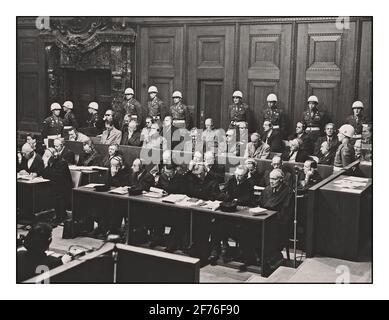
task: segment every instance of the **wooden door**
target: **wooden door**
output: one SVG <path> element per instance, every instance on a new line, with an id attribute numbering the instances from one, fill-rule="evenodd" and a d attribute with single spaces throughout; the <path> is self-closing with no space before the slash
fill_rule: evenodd
<path id="1" fill-rule="evenodd" d="M 137 89 L 141 91 L 134 94 L 141 103 L 146 114 L 148 95 L 147 91 L 149 86 L 153 85 L 157 87 L 159 92 L 159 96 L 164 102 L 167 108 L 171 105 L 172 101 L 171 97 L 173 92 L 177 90 L 182 91 L 183 89 L 182 83 L 183 57 L 183 27 L 144 27 L 140 29 L 140 48 L 138 51 L 138 60 L 140 64 L 140 85 Z"/>
<path id="2" fill-rule="evenodd" d="M 239 88 L 243 93 L 250 108 L 251 114 L 249 125 L 250 132 L 262 127 L 261 120 L 261 115 L 263 110 L 267 105 L 266 99 L 268 94 L 273 93 L 277 95 L 279 108 L 283 109 L 286 115 L 290 114 L 292 108 L 290 98 L 290 83 L 292 28 L 290 24 L 271 24 L 267 25 L 243 25 L 240 29 L 239 74 Z"/>
<path id="3" fill-rule="evenodd" d="M 311 95 L 317 95 L 319 102 L 319 109 L 325 112 L 333 122 L 340 126 L 351 111 L 351 106 L 355 96 L 355 89 L 356 55 L 357 51 L 355 35 L 356 23 L 351 21 L 348 28 L 337 28 L 336 23 L 304 23 L 298 25 L 297 44 L 296 75 L 296 84 L 294 118 L 294 122 L 301 120 L 301 115 L 307 105 L 307 98 Z"/>
<path id="4" fill-rule="evenodd" d="M 214 26 L 210 27 L 201 26 L 188 28 L 188 58 L 187 81 L 188 85 L 187 94 L 187 103 L 194 106 L 193 124 L 202 128 L 205 119 L 209 117 L 213 118 L 215 127 L 227 127 L 228 123 L 227 107 L 231 102 L 231 98 L 233 91 L 234 53 L 234 41 L 235 35 L 233 26 Z"/>

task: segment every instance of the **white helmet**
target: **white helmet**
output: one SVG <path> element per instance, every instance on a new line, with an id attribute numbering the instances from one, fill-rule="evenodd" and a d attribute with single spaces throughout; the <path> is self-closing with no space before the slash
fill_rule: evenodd
<path id="1" fill-rule="evenodd" d="M 126 95 L 133 94 L 134 96 L 134 90 L 131 88 L 126 88 L 124 94 Z"/>
<path id="2" fill-rule="evenodd" d="M 349 124 L 343 124 L 339 129 L 339 133 L 343 134 L 345 136 L 350 138 L 354 136 L 355 130 L 353 126 Z"/>
<path id="3" fill-rule="evenodd" d="M 156 86 L 150 86 L 148 90 L 148 93 L 158 93 L 158 90 Z"/>
<path id="4" fill-rule="evenodd" d="M 52 103 L 50 107 L 50 109 L 51 111 L 56 110 L 62 110 L 62 108 L 59 103 Z"/>
<path id="5" fill-rule="evenodd" d="M 267 102 L 277 102 L 278 100 L 276 95 L 272 93 L 268 95 L 267 98 Z"/>
<path id="6" fill-rule="evenodd" d="M 318 103 L 319 102 L 317 97 L 313 95 L 308 98 L 308 102 L 314 102 Z"/>
<path id="7" fill-rule="evenodd" d="M 63 107 L 65 107 L 69 109 L 73 109 L 73 103 L 70 101 L 66 101 L 63 103 Z"/>
<path id="8" fill-rule="evenodd" d="M 360 101 L 355 101 L 352 105 L 352 109 L 357 108 L 362 108 L 363 110 L 364 106 L 363 103 Z"/>
<path id="9" fill-rule="evenodd" d="M 97 102 L 90 102 L 88 106 L 88 108 L 95 109 L 93 110 L 98 110 L 98 106 Z"/>
<path id="10" fill-rule="evenodd" d="M 235 91 L 232 96 L 233 97 L 243 98 L 243 93 L 240 91 Z"/>
<path id="11" fill-rule="evenodd" d="M 181 98 L 182 100 L 182 93 L 179 91 L 175 91 L 174 93 L 173 91 L 172 98 Z"/>

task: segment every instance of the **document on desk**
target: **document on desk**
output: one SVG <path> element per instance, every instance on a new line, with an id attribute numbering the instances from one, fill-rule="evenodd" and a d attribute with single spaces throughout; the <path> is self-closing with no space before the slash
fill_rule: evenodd
<path id="1" fill-rule="evenodd" d="M 89 188 L 91 188 L 92 189 L 96 187 L 97 186 L 102 186 L 105 184 L 91 183 L 92 184 L 88 184 L 82 187 Z"/>
<path id="2" fill-rule="evenodd" d="M 250 208 L 249 211 L 251 213 L 254 215 L 259 215 L 265 212 L 266 211 L 268 210 L 266 208 L 256 207 L 254 208 Z"/>
<path id="3" fill-rule="evenodd" d="M 218 200 L 212 201 L 208 200 L 210 201 L 205 202 L 203 205 L 199 205 L 200 207 L 214 211 L 215 211 L 220 207 L 221 201 L 216 201 Z"/>
<path id="4" fill-rule="evenodd" d="M 184 200 L 187 196 L 183 194 L 171 194 L 166 197 L 162 199 L 162 202 L 170 203 L 175 204 L 180 202 Z"/>
<path id="5" fill-rule="evenodd" d="M 35 177 L 27 175 L 26 176 L 20 175 L 19 177 L 18 175 L 18 180 L 22 180 L 25 183 L 32 183 L 30 184 L 45 182 L 51 181 L 49 179 L 45 179 L 42 177 Z"/>
<path id="6" fill-rule="evenodd" d="M 128 187 L 119 187 L 117 188 L 116 188 L 107 192 L 111 193 L 118 194 L 122 195 L 127 194 L 128 194 Z"/>

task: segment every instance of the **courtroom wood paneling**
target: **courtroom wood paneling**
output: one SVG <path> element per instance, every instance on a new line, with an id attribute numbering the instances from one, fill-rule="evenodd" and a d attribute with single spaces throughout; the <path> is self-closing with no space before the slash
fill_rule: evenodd
<path id="1" fill-rule="evenodd" d="M 268 25 L 245 25 L 240 28 L 239 79 L 239 87 L 247 97 L 252 116 L 250 119 L 249 128 L 254 130 L 261 126 L 260 122 L 262 112 L 266 104 L 266 98 L 269 93 L 275 93 L 279 99 L 278 106 L 288 115 L 292 108 L 289 99 L 291 56 L 292 29 L 291 25 L 285 24 L 272 24 Z"/>
<path id="2" fill-rule="evenodd" d="M 362 35 L 360 53 L 360 65 L 359 74 L 358 95 L 356 99 L 360 100 L 364 103 L 365 109 L 365 113 L 372 121 L 373 95 L 373 84 L 372 63 L 373 65 L 372 56 L 372 21 L 363 21 L 362 24 Z"/>
<path id="3" fill-rule="evenodd" d="M 17 125 L 18 129 L 33 131 L 38 131 L 41 123 L 47 112 L 44 69 L 45 69 L 44 58 L 44 49 L 42 44 L 38 37 L 39 32 L 35 29 L 23 28 L 17 28 L 17 108 Z"/>
<path id="4" fill-rule="evenodd" d="M 188 27 L 188 58 L 187 85 L 188 83 L 187 98 L 188 104 L 195 106 L 194 111 L 194 124 L 203 128 L 203 120 L 208 116 L 214 116 L 214 123 L 216 127 L 226 127 L 228 120 L 227 108 L 230 103 L 233 90 L 234 54 L 234 26 L 195 27 Z M 219 105 L 219 111 L 210 111 Z"/>
<path id="5" fill-rule="evenodd" d="M 140 29 L 140 54 L 138 58 L 140 62 L 140 85 L 137 89 L 141 91 L 135 94 L 140 101 L 146 114 L 148 95 L 147 91 L 149 86 L 156 85 L 159 91 L 159 97 L 165 102 L 166 108 L 172 104 L 171 97 L 174 90 L 183 91 L 183 83 L 182 74 L 184 66 L 182 65 L 183 59 L 183 27 L 146 27 Z"/>
<path id="6" fill-rule="evenodd" d="M 294 117 L 294 123 L 300 120 L 302 113 L 307 105 L 307 98 L 311 95 L 316 95 L 319 100 L 319 109 L 325 112 L 338 126 L 342 124 L 344 120 L 351 111 L 351 105 L 354 100 L 355 84 L 355 73 L 356 67 L 355 60 L 357 52 L 356 38 L 355 34 L 356 30 L 356 22 L 350 22 L 350 29 L 338 29 L 334 23 L 321 23 L 299 24 L 298 29 L 297 42 L 296 87 Z"/>

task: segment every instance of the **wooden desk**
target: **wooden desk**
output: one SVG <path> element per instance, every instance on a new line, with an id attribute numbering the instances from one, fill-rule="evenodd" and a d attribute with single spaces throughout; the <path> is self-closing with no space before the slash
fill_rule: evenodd
<path id="1" fill-rule="evenodd" d="M 110 201 L 116 204 L 125 205 L 127 211 L 128 223 L 129 229 L 136 214 L 147 215 L 145 219 L 153 219 L 157 214 L 159 219 L 166 221 L 174 219 L 174 215 L 179 215 L 185 219 L 189 236 L 189 242 L 192 243 L 193 231 L 193 222 L 194 216 L 206 215 L 210 217 L 215 217 L 248 223 L 256 223 L 261 234 L 260 244 L 261 252 L 261 264 L 259 273 L 264 276 L 268 276 L 265 266 L 266 259 L 275 252 L 276 244 L 274 238 L 277 226 L 276 222 L 277 212 L 275 211 L 267 210 L 263 216 L 254 216 L 246 207 L 240 207 L 238 212 L 232 213 L 224 212 L 219 210 L 213 211 L 212 210 L 193 206 L 189 207 L 178 204 L 165 203 L 160 199 L 151 198 L 143 195 L 138 196 L 120 195 L 107 192 L 97 192 L 92 189 L 83 187 L 73 189 L 73 219 L 76 221 L 85 215 L 85 211 L 93 204 Z M 161 218 L 162 211 L 164 213 Z"/>
<path id="2" fill-rule="evenodd" d="M 17 205 L 18 213 L 17 220 L 20 222 L 34 222 L 38 215 L 54 210 L 54 199 L 51 192 L 51 182 L 47 180 L 46 181 L 36 180 L 27 180 L 17 179 Z"/>
<path id="3" fill-rule="evenodd" d="M 344 175 L 340 176 L 321 187 L 317 195 L 318 209 L 317 215 L 315 240 L 316 254 L 324 255 L 330 257 L 355 261 L 358 260 L 361 248 L 371 236 L 372 220 L 372 179 L 352 177 Z M 362 183 L 363 185 L 352 188 L 348 181 L 354 181 Z"/>

